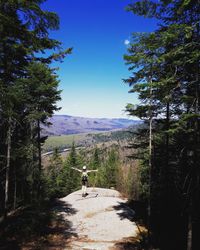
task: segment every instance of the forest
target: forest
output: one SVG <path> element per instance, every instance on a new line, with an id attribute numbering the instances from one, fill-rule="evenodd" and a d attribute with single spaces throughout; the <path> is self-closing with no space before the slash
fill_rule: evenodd
<path id="1" fill-rule="evenodd" d="M 158 19 L 158 29 L 149 34 L 133 34 L 132 41 L 127 53 L 124 57 L 130 71 L 130 78 L 123 80 L 131 87 L 130 92 L 137 92 L 140 100 L 140 105 L 127 104 L 127 111 L 132 115 L 138 116 L 148 124 L 148 129 L 144 129 L 138 132 L 138 141 L 132 145 L 138 149 L 136 157 L 141 159 L 145 175 L 144 181 L 148 186 L 148 214 L 149 236 L 152 244 L 164 249 L 199 249 L 200 197 L 200 167 L 199 163 L 200 151 L 200 92 L 199 71 L 200 13 L 200 1 L 189 1 L 178 0 L 172 1 L 138 1 L 128 6 L 128 10 L 135 14 Z"/>
<path id="2" fill-rule="evenodd" d="M 50 158 L 47 166 L 43 167 L 42 154 L 42 147 L 47 137 L 42 135 L 42 126 L 49 125 L 48 120 L 59 108 L 56 103 L 61 99 L 57 69 L 51 65 L 55 62 L 60 63 L 73 52 L 73 48 L 63 48 L 61 42 L 50 37 L 49 30 L 59 30 L 59 16 L 53 12 L 45 11 L 41 7 L 44 0 L 4 0 L 0 0 L 0 185 L 0 237 L 4 235 L 4 230 L 9 224 L 9 216 L 16 211 L 36 206 L 43 209 L 46 204 L 56 198 L 64 196 L 78 189 L 80 185 L 78 178 L 71 167 L 86 164 L 93 169 L 99 168 L 99 174 L 91 177 L 91 185 L 108 188 L 114 188 L 118 190 L 131 200 L 137 200 L 146 206 L 145 218 L 142 222 L 147 229 L 145 237 L 145 244 L 135 249 L 186 250 L 200 250 L 200 130 L 200 0 L 151 0 L 131 1 L 126 10 L 136 15 L 151 19 L 156 19 L 158 24 L 155 31 L 147 33 L 138 32 L 132 34 L 124 59 L 130 75 L 122 81 L 126 84 L 130 87 L 129 93 L 137 93 L 139 101 L 138 105 L 131 103 L 127 104 L 126 111 L 129 115 L 140 118 L 144 124 L 129 134 L 129 140 L 125 142 L 122 134 L 117 144 L 112 144 L 107 147 L 103 146 L 77 152 L 75 143 L 73 143 L 69 155 L 63 160 L 56 149 Z"/>

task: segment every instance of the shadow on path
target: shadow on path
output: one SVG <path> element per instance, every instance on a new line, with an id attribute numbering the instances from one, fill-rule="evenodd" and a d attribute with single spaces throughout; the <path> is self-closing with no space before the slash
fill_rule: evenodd
<path id="1" fill-rule="evenodd" d="M 82 197 L 82 198 L 75 200 L 78 201 L 88 199 L 92 199 L 97 197 L 99 195 L 97 194 L 92 194 L 92 197 L 89 193 L 86 197 Z"/>
<path id="2" fill-rule="evenodd" d="M 118 213 L 121 219 L 125 219 L 125 218 L 138 223 L 141 224 L 146 224 L 147 220 L 147 213 L 146 204 L 143 202 L 131 200 L 132 201 L 128 201 L 125 203 L 119 203 L 119 205 L 115 206 L 114 209 L 118 210 L 122 210 L 122 212 Z"/>
<path id="3" fill-rule="evenodd" d="M 30 207 L 23 210 L 18 214 L 8 218 L 7 223 L 0 228 L 0 237 L 2 238 L 0 242 L 0 250 L 16 250 L 20 249 L 24 250 L 49 249 L 64 249 L 65 247 L 72 237 L 77 237 L 76 232 L 75 233 L 70 222 L 66 219 L 66 215 L 76 214 L 76 210 L 74 209 L 68 204 L 57 199 L 53 204 L 49 205 L 49 204 L 42 208 L 34 207 Z"/>
<path id="4" fill-rule="evenodd" d="M 120 242 L 116 243 L 115 246 L 118 250 L 143 250 L 148 249 L 146 246 L 146 230 L 144 226 L 143 226 L 146 220 L 146 208 L 144 203 L 137 201 L 127 201 L 126 203 L 120 202 L 119 201 L 119 205 L 114 206 L 114 210 L 119 211 L 117 213 L 121 220 L 126 219 L 127 219 L 136 224 L 138 231 L 137 237 L 133 237 L 125 238 Z"/>
<path id="5" fill-rule="evenodd" d="M 127 219 L 133 222 L 134 220 L 135 222 L 135 211 L 130 208 L 127 204 L 128 203 L 119 202 L 119 205 L 115 206 L 114 207 L 115 211 L 116 210 L 121 212 L 117 212 L 117 213 L 122 221 L 122 219 Z"/>

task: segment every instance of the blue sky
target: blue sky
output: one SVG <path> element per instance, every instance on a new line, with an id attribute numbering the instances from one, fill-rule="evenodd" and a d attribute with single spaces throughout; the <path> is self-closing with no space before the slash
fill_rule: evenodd
<path id="1" fill-rule="evenodd" d="M 155 29 L 156 25 L 155 21 L 136 16 L 129 12 L 125 11 L 125 7 L 132 1 L 124 0 L 48 0 L 44 5 L 43 9 L 56 12 L 60 18 L 60 29 L 57 31 L 50 32 L 51 37 L 58 39 L 62 42 L 64 48 L 73 47 L 73 53 L 65 59 L 63 64 L 59 65 L 60 69 L 58 72 L 60 81 L 60 89 L 62 89 L 62 101 L 57 104 L 62 107 L 58 114 L 64 114 L 87 117 L 103 117 L 107 118 L 120 117 L 127 117 L 124 110 L 127 103 L 137 103 L 137 96 L 128 93 L 129 87 L 123 83 L 122 79 L 128 77 L 130 74 L 123 60 L 123 56 L 126 52 L 127 44 L 131 37 L 131 32 L 149 32 Z"/>

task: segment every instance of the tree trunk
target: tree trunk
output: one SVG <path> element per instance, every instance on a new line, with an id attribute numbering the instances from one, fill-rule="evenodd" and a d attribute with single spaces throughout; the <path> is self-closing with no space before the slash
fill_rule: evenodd
<path id="1" fill-rule="evenodd" d="M 38 195 L 37 195 L 39 200 L 41 193 L 41 172 L 42 168 L 41 157 L 41 146 L 40 139 L 41 141 L 40 128 L 40 122 L 41 121 L 37 120 L 37 138 L 38 146 L 37 144 L 38 148 Z"/>
<path id="2" fill-rule="evenodd" d="M 16 208 L 17 194 L 17 182 L 16 173 L 16 169 L 14 165 L 14 192 L 13 207 L 14 211 Z"/>
<path id="3" fill-rule="evenodd" d="M 150 79 L 150 100 L 149 117 L 149 191 L 148 208 L 148 240 L 150 245 L 151 243 L 151 237 L 150 233 L 151 223 L 151 193 L 152 171 L 152 124 L 153 120 L 152 109 L 152 79 Z"/>
<path id="4" fill-rule="evenodd" d="M 11 117 L 9 117 L 8 125 L 7 140 L 7 155 L 6 159 L 7 157 L 6 171 L 5 188 L 5 196 L 4 213 L 4 218 L 6 219 L 8 211 L 8 207 L 9 191 L 9 181 L 10 165 L 11 149 L 11 136 L 12 132 L 11 123 Z"/>
<path id="5" fill-rule="evenodd" d="M 191 212 L 189 212 L 188 221 L 188 226 L 187 241 L 187 250 L 192 250 L 192 219 Z M 192 206 L 190 205 L 189 211 L 190 210 Z M 191 201 L 190 202 L 191 204 Z"/>
<path id="6" fill-rule="evenodd" d="M 38 147 L 38 165 L 39 173 L 41 173 L 42 164 L 41 163 L 41 145 L 40 141 L 41 137 L 40 132 L 40 122 L 38 119 L 37 124 L 37 133 Z"/>
<path id="7" fill-rule="evenodd" d="M 195 90 L 195 116 L 196 114 L 194 125 L 194 148 L 193 161 L 192 182 L 192 198 L 191 196 L 192 202 L 192 212 L 191 210 L 192 216 L 192 243 L 192 247 L 191 249 L 195 250 L 199 250 L 199 245 L 200 245 L 199 241 L 200 233 L 199 234 L 200 218 L 199 212 L 200 206 L 200 174 L 199 153 L 200 140 L 199 129 L 199 120 L 198 116 L 200 115 L 199 100 L 199 68 L 197 68 L 197 72 Z"/>

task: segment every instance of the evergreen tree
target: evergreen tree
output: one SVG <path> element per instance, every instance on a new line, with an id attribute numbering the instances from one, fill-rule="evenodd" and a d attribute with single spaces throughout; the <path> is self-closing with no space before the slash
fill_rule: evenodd
<path id="1" fill-rule="evenodd" d="M 90 167 L 90 169 L 95 169 L 93 170 L 100 169 L 101 167 L 100 152 L 99 148 L 95 147 L 95 149 L 94 149 L 91 161 L 89 165 Z M 97 185 L 98 185 L 98 173 L 91 173 L 90 176 L 90 185 L 94 187 Z"/>
<path id="2" fill-rule="evenodd" d="M 58 149 L 55 149 L 53 154 L 51 158 L 50 157 L 50 162 L 47 170 L 45 174 L 44 172 L 44 176 L 46 183 L 46 189 L 47 197 L 52 198 L 60 197 L 65 195 L 63 188 L 63 187 L 65 183 L 62 182 L 63 168 L 63 162 L 61 157 L 58 151 Z"/>
<path id="3" fill-rule="evenodd" d="M 197 229 L 199 222 L 199 217 L 198 212 L 200 200 L 198 197 L 200 188 L 197 179 L 200 174 L 200 167 L 196 160 L 199 158 L 199 119 L 199 59 L 200 55 L 199 50 L 199 41 L 200 37 L 199 30 L 200 5 L 199 1 L 185 1 L 181 0 L 171 1 L 161 1 L 159 2 L 142 0 L 129 5 L 128 9 L 139 15 L 156 18 L 161 21 L 157 30 L 150 34 L 140 34 L 133 38 L 133 42 L 128 50 L 129 54 L 125 56 L 125 60 L 130 64 L 129 70 L 133 72 L 132 76 L 125 81 L 133 88 L 130 92 L 137 92 L 142 103 L 138 106 L 128 105 L 127 109 L 132 115 L 136 115 L 145 120 L 150 122 L 152 117 L 153 132 L 152 155 L 148 155 L 153 168 L 149 170 L 150 174 L 150 187 L 151 219 L 150 228 L 157 240 L 153 242 L 160 245 L 161 249 L 198 249 L 198 237 Z M 176 226 L 174 226 L 172 231 L 171 224 L 168 219 L 170 217 L 175 222 Z M 188 232 L 188 237 L 192 234 L 192 239 L 185 237 Z M 144 143 L 142 147 L 146 150 Z"/>
<path id="4" fill-rule="evenodd" d="M 81 160 L 79 156 L 76 151 L 76 147 L 74 141 L 72 144 L 71 150 L 64 164 L 63 175 L 63 182 L 65 182 L 65 187 L 66 193 L 70 193 L 77 190 L 80 187 L 81 183 L 81 179 L 80 174 L 73 170 L 72 167 L 80 167 L 81 163 Z"/>
<path id="5" fill-rule="evenodd" d="M 58 29 L 59 25 L 59 21 L 58 16 L 54 13 L 42 10 L 41 4 L 46 1 L 34 0 L 29 2 L 23 1 L 1 0 L 0 3 L 0 70 L 0 88 L 1 92 L 0 101 L 0 116 L 1 120 L 0 127 L 1 132 L 0 153 L 1 157 L 0 168 L 3 176 L 1 182 L 4 186 L 1 191 L 5 193 L 1 198 L 2 209 L 6 217 L 8 209 L 11 209 L 11 201 L 16 207 L 17 197 L 25 203 L 32 201 L 33 197 L 37 198 L 35 194 L 39 192 L 39 184 L 35 186 L 35 182 L 41 174 L 41 151 L 40 144 L 43 140 L 40 136 L 40 122 L 43 122 L 56 110 L 55 101 L 59 99 L 59 93 L 57 89 L 58 82 L 47 65 L 54 60 L 62 60 L 66 54 L 70 53 L 71 49 L 62 51 L 60 42 L 49 37 L 49 30 Z M 32 108 L 37 106 L 31 100 L 41 100 L 37 103 L 45 106 L 41 109 L 34 113 Z M 39 72 L 43 74 L 45 80 L 40 88 L 36 80 L 40 78 L 36 76 Z M 43 53 L 47 50 L 57 49 L 57 53 L 51 54 L 45 58 Z M 37 83 L 37 91 L 31 93 L 29 90 L 33 87 Z M 34 117 L 35 121 L 30 118 L 31 111 Z M 14 189 L 10 182 L 14 180 Z M 47 98 L 47 88 L 49 92 L 49 98 Z M 34 81 L 30 82 L 33 76 Z M 37 73 L 33 73 L 36 68 Z M 43 65 L 38 62 L 47 64 Z M 36 161 L 38 168 L 36 169 Z M 20 156 L 19 152 L 23 153 Z"/>
<path id="6" fill-rule="evenodd" d="M 119 158 L 117 153 L 115 149 L 111 149 L 108 153 L 108 157 L 100 169 L 99 174 L 98 172 L 99 178 L 99 182 L 100 186 L 105 188 L 109 188 L 113 187 L 116 188 L 117 176 L 118 169 L 119 165 Z"/>
<path id="7" fill-rule="evenodd" d="M 94 154 L 93 153 L 92 167 L 93 169 L 97 169 L 101 166 L 100 155 L 99 148 L 95 147 Z"/>
<path id="8" fill-rule="evenodd" d="M 22 80 L 24 95 L 26 95 L 26 107 L 27 105 L 26 114 L 26 118 L 30 125 L 32 139 L 33 145 L 38 149 L 36 154 L 38 169 L 38 174 L 40 175 L 42 169 L 41 156 L 41 145 L 47 137 L 41 137 L 41 124 L 48 125 L 48 120 L 47 122 L 48 117 L 52 116 L 54 111 L 58 110 L 56 103 L 60 98 L 60 92 L 61 91 L 57 90 L 59 81 L 57 80 L 57 76 L 53 74 L 52 70 L 46 65 L 41 63 L 31 63 L 28 68 L 27 73 L 28 71 L 27 78 Z M 40 176 L 38 176 L 37 180 L 38 194 L 40 194 Z"/>

